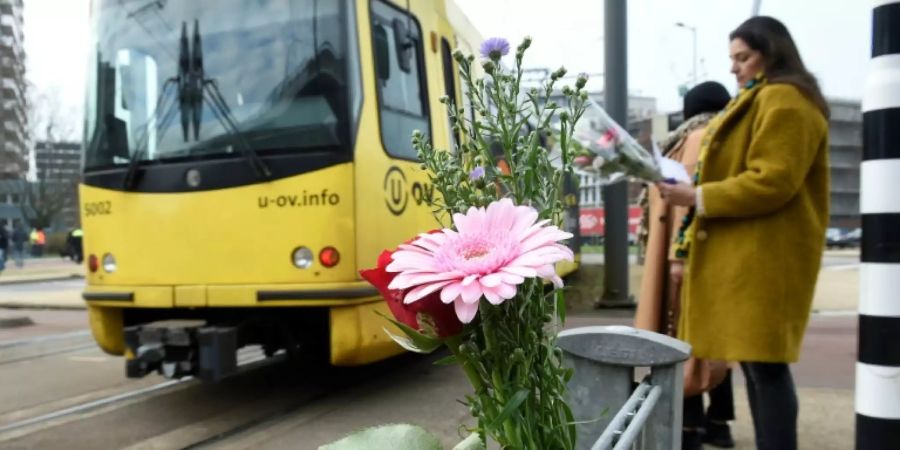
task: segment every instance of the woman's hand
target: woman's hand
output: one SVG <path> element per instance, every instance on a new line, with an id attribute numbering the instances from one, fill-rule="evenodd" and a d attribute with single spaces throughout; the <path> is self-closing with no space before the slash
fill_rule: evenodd
<path id="1" fill-rule="evenodd" d="M 661 196 L 664 201 L 671 205 L 688 207 L 695 206 L 696 198 L 696 190 L 693 185 L 684 182 L 680 182 L 676 184 L 671 184 L 664 182 L 659 182 L 655 184 L 659 190 Z"/>

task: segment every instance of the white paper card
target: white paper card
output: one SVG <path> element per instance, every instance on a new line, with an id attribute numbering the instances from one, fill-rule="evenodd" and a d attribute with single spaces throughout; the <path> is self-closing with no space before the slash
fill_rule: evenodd
<path id="1" fill-rule="evenodd" d="M 661 172 L 664 179 L 673 179 L 679 182 L 691 183 L 692 181 L 684 165 L 678 161 L 665 157 L 661 157 L 658 161 L 660 166 Z"/>

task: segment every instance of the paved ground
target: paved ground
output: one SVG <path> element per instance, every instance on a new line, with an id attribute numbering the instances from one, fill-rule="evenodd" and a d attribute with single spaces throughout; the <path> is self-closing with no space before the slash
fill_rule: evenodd
<path id="1" fill-rule="evenodd" d="M 448 446 L 459 438 L 458 427 L 467 422 L 467 409 L 458 403 L 470 389 L 457 367 L 433 367 L 427 358 L 407 358 L 381 367 L 380 372 L 344 372 L 344 384 L 324 383 L 301 372 L 282 369 L 243 376 L 227 383 L 207 386 L 195 382 L 169 387 L 158 392 L 16 432 L 0 433 L 0 448 L 63 448 L 70 450 L 93 448 L 179 448 L 202 441 L 212 448 L 313 448 L 368 425 L 392 422 L 416 422 L 438 433 Z M 104 355 L 91 344 L 85 310 L 35 309 L 67 307 L 84 308 L 80 296 L 83 280 L 67 280 L 38 283 L 0 284 L 0 305 L 15 305 L 18 309 L 0 308 L 0 318 L 26 315 L 36 323 L 31 326 L 0 330 L 0 426 L 70 406 L 160 384 L 162 378 L 125 379 L 122 359 Z M 858 255 L 851 252 L 826 254 L 815 301 L 816 314 L 811 321 L 800 363 L 793 366 L 801 404 L 800 433 L 802 449 L 852 449 L 854 366 L 856 358 L 856 304 L 858 296 Z M 733 431 L 741 449 L 753 449 L 752 431 L 742 378 L 738 369 L 735 381 L 737 416 Z M 630 324 L 633 309 L 587 310 L 571 315 L 568 326 L 603 324 Z M 47 273 L 65 273 L 72 267 L 50 262 L 33 266 Z M 639 283 L 639 268 L 633 269 L 632 278 Z"/>
<path id="2" fill-rule="evenodd" d="M 75 310 L 33 309 L 10 309 L 0 308 L 0 318 L 9 317 L 29 317 L 34 324 L 30 326 L 10 328 L 0 328 L 0 346 L 4 342 L 26 339 L 42 336 L 63 334 L 85 329 L 88 325 L 87 311 L 80 309 Z"/>
<path id="3" fill-rule="evenodd" d="M 469 422 L 466 408 L 458 403 L 470 390 L 458 367 L 432 366 L 432 359 L 412 356 L 393 361 L 372 371 L 342 371 L 323 377 L 312 372 L 281 365 L 243 375 L 227 382 L 211 385 L 189 382 L 73 416 L 55 419 L 24 431 L 0 432 L 0 448 L 14 449 L 179 448 L 205 441 L 204 448 L 312 449 L 363 427 L 381 423 L 401 422 L 416 423 L 436 432 L 448 447 L 459 439 L 458 427 Z M 24 311 L 35 318 L 36 327 L 61 339 L 37 349 L 19 344 L 24 337 L 0 333 L 0 430 L 7 424 L 85 402 L 159 385 L 165 380 L 153 376 L 139 380 L 126 380 L 121 359 L 102 354 L 92 346 L 79 348 L 91 338 L 84 332 L 71 332 L 83 324 L 83 311 Z M 855 360 L 856 320 L 851 316 L 820 316 L 813 317 L 800 362 L 793 366 L 801 404 L 800 431 L 802 449 L 852 449 L 853 429 L 853 365 Z M 733 428 L 740 449 L 754 449 L 745 393 L 739 370 L 735 382 L 737 418 Z M 632 320 L 630 310 L 606 310 L 569 318 L 568 326 L 627 324 Z M 49 354 L 66 348 L 75 350 Z"/>
<path id="4" fill-rule="evenodd" d="M 279 449 L 295 447 L 301 443 L 311 448 L 352 430 L 381 423 L 412 422 L 438 433 L 448 447 L 459 439 L 458 427 L 467 422 L 466 409 L 454 401 L 468 392 L 468 386 L 456 368 L 421 367 L 411 376 L 404 374 L 395 379 L 374 381 L 376 387 L 359 392 L 351 392 L 326 400 L 316 411 L 299 413 L 275 425 L 222 443 L 215 448 L 236 449 L 254 448 Z M 802 361 L 794 367 L 801 406 L 799 425 L 801 450 L 843 450 L 852 448 L 854 411 L 852 389 L 852 371 L 845 370 L 855 359 L 851 350 L 855 345 L 855 321 L 850 318 L 816 318 L 813 322 Z M 737 419 L 733 424 L 738 449 L 749 450 L 755 448 L 743 381 L 737 376 L 735 392 Z M 569 326 L 596 324 L 627 323 L 629 318 L 576 317 L 570 321 Z M 840 328 L 836 345 L 829 337 L 835 327 Z"/>
<path id="5" fill-rule="evenodd" d="M 24 261 L 24 267 L 18 268 L 12 260 L 7 261 L 5 270 L 0 271 L 0 285 L 12 283 L 45 281 L 50 279 L 83 278 L 85 269 L 83 265 L 76 264 L 70 260 L 57 257 L 47 257 L 45 258 L 29 258 Z"/>
<path id="6" fill-rule="evenodd" d="M 44 308 L 67 309 L 81 309 L 86 308 L 81 296 L 85 283 L 83 279 L 74 278 L 60 280 L 33 282 L 19 282 L 11 284 L 0 285 L 0 307 L 13 308 Z"/>

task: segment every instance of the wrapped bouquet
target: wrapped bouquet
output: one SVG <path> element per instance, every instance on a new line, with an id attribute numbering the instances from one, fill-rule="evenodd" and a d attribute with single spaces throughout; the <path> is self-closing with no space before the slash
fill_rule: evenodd
<path id="1" fill-rule="evenodd" d="M 597 104 L 588 101 L 583 118 L 576 126 L 574 135 L 575 139 L 574 145 L 577 149 L 574 163 L 580 169 L 593 174 L 604 184 L 610 184 L 626 179 L 634 179 L 649 182 L 657 182 L 663 179 L 660 156 L 645 149 L 626 131 L 617 123 Z"/>

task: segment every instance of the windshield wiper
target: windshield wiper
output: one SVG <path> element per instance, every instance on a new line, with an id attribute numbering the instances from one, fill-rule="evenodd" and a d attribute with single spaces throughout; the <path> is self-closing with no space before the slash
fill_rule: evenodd
<path id="1" fill-rule="evenodd" d="M 193 50 L 186 49 L 186 23 L 182 22 L 182 52 L 191 51 L 190 58 L 190 67 L 186 77 L 179 84 L 179 88 L 187 90 L 182 95 L 182 126 L 186 139 L 188 132 L 188 122 L 191 118 L 195 140 L 199 140 L 199 135 L 201 123 L 202 105 L 204 101 L 208 104 L 214 115 L 227 133 L 237 141 L 240 150 L 249 165 L 259 179 L 266 180 L 271 179 L 271 172 L 269 168 L 243 136 L 236 124 L 230 108 L 222 95 L 217 83 L 214 79 L 205 77 L 203 62 L 202 46 L 198 20 L 194 19 Z M 185 101 L 190 105 L 186 108 Z"/>
<path id="2" fill-rule="evenodd" d="M 176 111 L 174 102 L 168 103 L 164 114 L 159 122 L 155 124 L 154 123 L 159 116 L 164 101 L 169 98 L 167 95 L 168 90 L 177 81 L 173 78 L 166 81 L 158 98 L 153 114 L 148 120 L 144 127 L 136 148 L 130 159 L 128 167 L 124 178 L 123 187 L 125 191 L 133 189 L 137 179 L 137 173 L 141 162 L 148 148 L 149 136 L 149 130 L 151 126 L 156 125 L 156 130 L 167 130 L 170 123 Z"/>
<path id="3" fill-rule="evenodd" d="M 125 173 L 124 187 L 126 191 L 134 188 L 140 166 L 148 147 L 149 129 L 159 114 L 167 97 L 168 89 L 173 85 L 177 85 L 178 101 L 168 103 L 162 119 L 156 128 L 164 133 L 168 130 L 176 112 L 181 112 L 181 129 L 185 142 L 190 140 L 190 129 L 193 128 L 194 140 L 200 140 L 200 127 L 204 102 L 208 104 L 214 115 L 228 135 L 233 137 L 248 164 L 259 179 L 268 180 L 272 178 L 272 171 L 241 133 L 216 81 L 210 78 L 206 78 L 203 69 L 203 51 L 201 42 L 199 21 L 194 19 L 193 45 L 188 43 L 186 22 L 181 22 L 181 37 L 179 41 L 178 64 L 178 75 L 167 80 L 157 100 L 153 115 L 148 119 L 142 135 L 128 165 L 128 169 Z"/>
<path id="4" fill-rule="evenodd" d="M 158 99 L 154 113 L 148 121 L 137 147 L 131 158 L 124 180 L 124 190 L 132 190 L 137 180 L 137 174 L 143 157 L 147 150 L 149 129 L 161 109 L 170 85 L 177 85 L 178 101 L 168 103 L 162 119 L 156 128 L 166 132 L 176 112 L 180 111 L 183 138 L 186 142 L 190 140 L 190 129 L 193 128 L 194 140 L 199 140 L 203 102 L 207 103 L 225 131 L 236 140 L 244 157 L 259 179 L 271 179 L 271 170 L 244 138 L 237 126 L 229 108 L 214 79 L 208 79 L 204 77 L 202 47 L 198 22 L 195 18 L 192 47 L 188 42 L 186 21 L 182 23 L 182 32 L 179 42 L 178 75 L 167 80 Z"/>
<path id="5" fill-rule="evenodd" d="M 271 178 L 271 172 L 267 165 L 253 148 L 249 144 L 234 122 L 233 117 L 215 81 L 211 80 L 205 84 L 204 99 L 210 106 L 214 114 L 227 132 L 237 141 L 245 159 L 259 178 L 267 180 Z"/>

